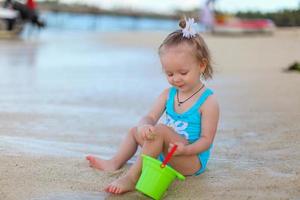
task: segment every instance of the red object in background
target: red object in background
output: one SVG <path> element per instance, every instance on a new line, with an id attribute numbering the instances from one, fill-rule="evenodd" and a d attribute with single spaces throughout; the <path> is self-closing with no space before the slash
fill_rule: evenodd
<path id="1" fill-rule="evenodd" d="M 235 20 L 226 22 L 227 21 L 216 21 L 216 22 L 215 26 L 218 27 L 232 29 L 250 30 L 261 30 L 271 28 L 275 27 L 274 26 L 274 24 L 272 20 L 266 19 L 242 19 L 236 18 Z"/>
<path id="2" fill-rule="evenodd" d="M 236 23 L 232 24 L 234 26 L 246 29 L 262 29 L 270 26 L 271 25 L 271 21 L 266 19 L 244 19 L 242 20 L 241 20 Z"/>
<path id="3" fill-rule="evenodd" d="M 34 10 L 36 9 L 36 4 L 34 0 L 27 0 L 27 3 L 26 4 L 29 9 Z"/>

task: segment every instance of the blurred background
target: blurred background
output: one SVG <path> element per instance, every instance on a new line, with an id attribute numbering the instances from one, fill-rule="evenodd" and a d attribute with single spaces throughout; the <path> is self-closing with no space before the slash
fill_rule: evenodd
<path id="1" fill-rule="evenodd" d="M 238 2 L 231 0 L 189 0 L 184 2 L 176 0 L 154 1 L 146 0 L 140 1 L 130 0 L 126 1 L 114 0 L 110 1 L 102 0 L 87 0 L 83 1 L 73 0 L 51 0 L 47 1 L 23 0 L 3 0 L 0 18 L 1 19 L 0 30 L 4 31 L 5 29 L 19 31 L 19 25 L 29 21 L 34 25 L 40 28 L 47 27 L 47 31 L 54 30 L 64 31 L 67 30 L 77 31 L 81 30 L 90 31 L 107 31 L 130 30 L 165 30 L 170 31 L 177 27 L 177 21 L 184 16 L 193 17 L 199 21 L 200 30 L 203 31 L 203 26 L 208 23 L 213 23 L 216 30 L 223 24 L 228 24 L 233 21 L 250 20 L 267 19 L 279 27 L 283 27 L 300 26 L 299 14 L 300 4 L 298 0 L 291 0 L 281 1 L 277 0 L 255 1 L 245 0 Z M 265 28 L 263 22 L 248 25 L 258 28 Z M 15 21 L 11 27 L 6 26 L 9 19 Z M 214 19 L 208 19 L 208 9 Z M 245 24 L 243 28 L 248 28 Z"/>

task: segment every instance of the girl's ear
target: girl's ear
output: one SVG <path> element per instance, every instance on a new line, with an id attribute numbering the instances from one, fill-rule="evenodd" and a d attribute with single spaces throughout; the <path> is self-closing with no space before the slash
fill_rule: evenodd
<path id="1" fill-rule="evenodd" d="M 202 58 L 202 59 L 199 65 L 200 67 L 200 71 L 203 73 L 205 70 L 207 66 L 208 62 L 209 61 L 205 58 Z"/>

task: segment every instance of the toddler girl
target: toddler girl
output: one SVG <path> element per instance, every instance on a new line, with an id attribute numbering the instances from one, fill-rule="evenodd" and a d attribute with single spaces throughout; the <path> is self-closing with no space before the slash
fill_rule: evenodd
<path id="1" fill-rule="evenodd" d="M 159 55 L 163 70 L 171 87 L 164 90 L 160 95 L 146 116 L 142 118 L 136 127 L 131 128 L 125 138 L 122 142 L 118 151 L 114 157 L 109 160 L 100 159 L 93 156 L 87 156 L 90 166 L 102 170 L 112 171 L 121 168 L 136 152 L 138 145 L 141 146 L 141 153 L 163 160 L 163 158 L 174 145 L 178 146 L 172 158 L 169 163 L 173 168 L 184 175 L 198 175 L 205 171 L 210 152 L 216 132 L 219 116 L 219 109 L 217 101 L 212 91 L 206 87 L 201 80 L 211 78 L 213 73 L 209 51 L 203 39 L 193 28 L 195 24 L 193 18 L 186 21 L 181 21 L 179 25 L 182 29 L 170 33 L 159 47 Z M 119 194 L 134 190 L 141 173 L 142 161 L 139 155 L 137 159 L 129 169 L 126 174 L 108 185 L 105 189 L 108 193 Z M 157 123 L 165 111 L 166 119 L 163 124 Z"/>

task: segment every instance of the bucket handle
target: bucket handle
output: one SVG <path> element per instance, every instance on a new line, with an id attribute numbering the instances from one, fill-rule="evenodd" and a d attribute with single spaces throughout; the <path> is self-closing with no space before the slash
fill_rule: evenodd
<path id="1" fill-rule="evenodd" d="M 160 166 L 162 168 L 163 168 L 167 165 L 168 161 L 169 161 L 176 150 L 177 149 L 177 145 L 174 145 L 169 153 L 168 153 L 163 162 Z"/>

